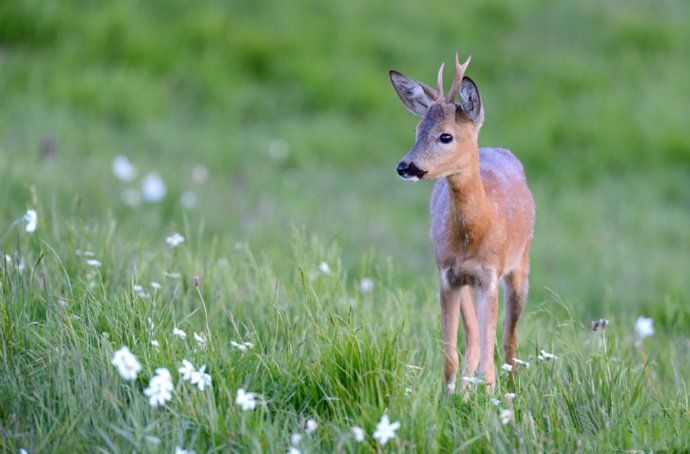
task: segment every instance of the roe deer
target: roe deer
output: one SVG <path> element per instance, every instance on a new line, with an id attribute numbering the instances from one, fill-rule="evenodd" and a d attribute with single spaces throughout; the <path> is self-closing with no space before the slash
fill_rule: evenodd
<path id="1" fill-rule="evenodd" d="M 443 97 L 442 64 L 438 74 L 438 86 L 435 90 L 396 71 L 390 71 L 391 81 L 402 102 L 410 112 L 424 118 L 416 125 L 416 142 L 397 167 L 397 173 L 405 180 L 437 179 L 430 200 L 431 227 L 430 232 L 440 276 L 440 296 L 445 363 L 444 368 L 445 383 L 449 393 L 454 393 L 458 368 L 457 335 L 459 315 L 462 314 L 465 329 L 466 347 L 463 376 L 475 376 L 478 370 L 492 392 L 495 385 L 494 344 L 498 311 L 498 283 L 503 280 L 506 306 L 505 312 L 503 346 L 506 363 L 514 366 L 517 344 L 516 329 L 528 293 L 529 250 L 533 232 L 535 204 L 527 183 L 522 165 L 509 150 L 494 148 L 478 148 L 478 134 L 484 118 L 483 108 L 477 86 L 473 80 L 463 75 L 471 58 L 461 65 L 456 52 L 456 74 L 448 95 Z M 475 288 L 477 301 L 476 306 L 471 288 Z M 455 103 L 459 90 L 459 104 Z"/>

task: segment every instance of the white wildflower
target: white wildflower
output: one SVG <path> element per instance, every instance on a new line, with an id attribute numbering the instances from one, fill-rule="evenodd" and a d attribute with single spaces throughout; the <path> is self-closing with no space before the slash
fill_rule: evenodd
<path id="1" fill-rule="evenodd" d="M 184 366 L 178 369 L 179 373 L 180 372 L 182 380 L 185 381 L 191 380 L 192 376 L 192 374 L 197 371 L 196 370 L 190 361 L 183 359 L 182 363 L 183 365 Z"/>
<path id="2" fill-rule="evenodd" d="M 293 446 L 292 446 L 288 448 L 287 454 L 301 454 L 301 451 L 297 448 Z"/>
<path id="3" fill-rule="evenodd" d="M 148 435 L 149 436 L 145 436 L 145 440 L 150 443 L 154 444 L 159 445 L 161 442 L 160 438 L 154 436 Z"/>
<path id="4" fill-rule="evenodd" d="M 391 424 L 388 414 L 384 414 L 379 422 L 376 427 L 376 430 L 373 435 L 373 438 L 379 440 L 380 444 L 384 445 L 391 439 L 396 439 L 395 431 L 400 428 L 400 422 L 397 421 Z"/>
<path id="5" fill-rule="evenodd" d="M 23 448 L 20 448 L 19 450 L 19 454 L 29 454 L 27 450 Z"/>
<path id="6" fill-rule="evenodd" d="M 305 431 L 307 434 L 311 434 L 315 432 L 318 428 L 319 426 L 317 422 L 313 419 L 310 419 L 306 421 L 306 427 Z"/>
<path id="7" fill-rule="evenodd" d="M 422 367 L 410 364 L 408 364 L 407 367 L 408 369 L 416 371 L 421 371 L 422 369 Z"/>
<path id="8" fill-rule="evenodd" d="M 331 274 L 331 271 L 329 266 L 328 263 L 325 262 L 321 262 L 319 266 L 319 270 L 324 274 Z"/>
<path id="9" fill-rule="evenodd" d="M 140 295 L 140 294 L 144 293 L 143 286 L 136 284 L 134 285 L 133 286 L 133 292 Z"/>
<path id="10" fill-rule="evenodd" d="M 373 290 L 374 286 L 374 282 L 372 279 L 365 277 L 360 281 L 359 288 L 362 293 L 369 293 Z"/>
<path id="11" fill-rule="evenodd" d="M 502 424 L 505 425 L 512 421 L 514 417 L 514 413 L 513 410 L 509 409 L 503 409 L 505 410 L 501 410 L 499 417 L 501 421 Z"/>
<path id="12" fill-rule="evenodd" d="M 230 341 L 231 345 L 235 348 L 243 352 L 247 351 L 249 349 L 254 347 L 254 344 L 250 342 L 246 342 L 240 343 L 234 341 Z"/>
<path id="13" fill-rule="evenodd" d="M 365 439 L 366 433 L 364 429 L 360 427 L 356 426 L 352 426 L 350 430 L 354 438 L 357 442 L 363 442 Z"/>
<path id="14" fill-rule="evenodd" d="M 504 397 L 507 401 L 512 401 L 514 398 L 515 400 L 516 394 L 514 393 L 506 393 L 505 392 Z"/>
<path id="15" fill-rule="evenodd" d="M 251 392 L 247 392 L 242 388 L 238 389 L 238 390 L 235 402 L 243 411 L 255 409 L 256 405 L 257 405 L 256 394 Z"/>
<path id="16" fill-rule="evenodd" d="M 172 334 L 181 338 L 182 339 L 186 339 L 186 332 L 176 327 L 174 327 L 172 333 Z"/>
<path id="17" fill-rule="evenodd" d="M 485 382 L 484 380 L 478 377 L 462 377 L 462 380 L 465 382 L 472 384 L 484 384 Z"/>
<path id="18" fill-rule="evenodd" d="M 173 233 L 172 235 L 167 237 L 166 240 L 167 244 L 171 246 L 172 247 L 176 247 L 180 244 L 184 242 L 184 237 L 178 233 Z"/>
<path id="19" fill-rule="evenodd" d="M 513 358 L 513 361 L 515 365 L 519 366 L 523 366 L 529 368 L 530 366 L 529 362 L 521 360 L 517 358 Z"/>
<path id="20" fill-rule="evenodd" d="M 111 362 L 118 370 L 118 371 L 124 380 L 135 380 L 138 372 L 141 372 L 142 367 L 136 357 L 132 354 L 127 346 L 124 346 L 117 351 L 116 351 L 111 361 Z"/>
<path id="21" fill-rule="evenodd" d="M 133 164 L 129 160 L 126 156 L 120 155 L 113 160 L 112 167 L 113 174 L 119 179 L 123 181 L 131 181 L 136 175 L 136 170 Z"/>
<path id="22" fill-rule="evenodd" d="M 157 202 L 163 199 L 166 194 L 166 187 L 160 175 L 156 172 L 149 172 L 142 181 L 141 185 L 141 189 L 144 200 L 148 202 Z"/>
<path id="23" fill-rule="evenodd" d="M 405 396 L 409 396 L 411 395 L 413 390 L 410 388 L 405 388 Z"/>
<path id="24" fill-rule="evenodd" d="M 179 446 L 178 445 L 175 449 L 175 454 L 196 454 L 196 452 L 191 450 L 187 450 Z"/>
<path id="25" fill-rule="evenodd" d="M 200 348 L 205 348 L 207 340 L 205 336 L 205 335 L 195 332 L 193 334 L 194 338 Z"/>
<path id="26" fill-rule="evenodd" d="M 637 336 L 641 339 L 643 338 L 652 336 L 654 334 L 653 319 L 641 316 L 636 320 L 635 327 L 635 332 Z"/>
<path id="27" fill-rule="evenodd" d="M 32 233 L 36 231 L 37 225 L 37 213 L 34 209 L 29 209 L 23 217 L 23 221 L 27 223 L 25 228 L 26 232 Z"/>
<path id="28" fill-rule="evenodd" d="M 149 387 L 144 390 L 144 394 L 148 396 L 150 405 L 154 407 L 165 404 L 165 402 L 172 400 L 172 392 L 174 388 L 172 377 L 167 368 L 156 368 L 156 375 L 152 377 L 149 383 Z"/>
<path id="29" fill-rule="evenodd" d="M 89 259 L 85 261 L 88 266 L 96 267 L 100 267 L 102 264 L 99 260 L 95 259 Z"/>
<path id="30" fill-rule="evenodd" d="M 164 276 L 165 278 L 174 279 L 179 279 L 181 276 L 181 274 L 176 272 L 166 272 L 168 271 L 164 272 Z"/>
<path id="31" fill-rule="evenodd" d="M 199 164 L 194 166 L 192 170 L 192 179 L 195 183 L 200 184 L 204 183 L 207 180 L 209 172 L 207 168 L 203 165 Z"/>
<path id="32" fill-rule="evenodd" d="M 152 281 L 150 285 L 154 290 L 158 290 L 162 288 L 161 284 L 155 281 Z"/>
<path id="33" fill-rule="evenodd" d="M 291 444 L 294 445 L 298 445 L 301 441 L 303 437 L 301 434 L 297 433 L 293 433 L 291 436 Z"/>
<path id="34" fill-rule="evenodd" d="M 541 350 L 540 351 L 540 355 L 538 355 L 538 359 L 543 361 L 544 360 L 555 360 L 559 358 L 554 354 L 544 351 L 543 349 Z"/>
<path id="35" fill-rule="evenodd" d="M 491 402 L 492 404 L 496 406 L 500 406 L 501 402 L 500 400 L 493 398 L 492 397 Z"/>
<path id="36" fill-rule="evenodd" d="M 154 348 L 159 349 L 160 345 L 158 340 L 154 339 L 152 341 L 151 339 L 151 344 Z"/>
<path id="37" fill-rule="evenodd" d="M 142 199 L 141 193 L 136 189 L 127 189 L 121 192 L 121 199 L 124 204 L 130 207 L 135 207 L 140 206 Z"/>
<path id="38" fill-rule="evenodd" d="M 191 385 L 196 385 L 199 389 L 203 392 L 206 387 L 211 386 L 211 379 L 210 375 L 205 373 L 206 365 L 202 365 L 198 371 L 194 371 L 191 375 L 189 380 Z"/>
<path id="39" fill-rule="evenodd" d="M 196 194 L 192 190 L 187 190 L 182 193 L 180 199 L 180 203 L 184 209 L 189 210 L 195 208 L 198 203 L 198 198 Z"/>
<path id="40" fill-rule="evenodd" d="M 513 368 L 513 366 L 509 364 L 504 364 L 501 366 L 501 370 L 505 372 L 512 372 Z"/>
<path id="41" fill-rule="evenodd" d="M 149 334 L 153 334 L 155 327 L 155 325 L 151 317 L 147 317 L 148 323 L 148 330 Z"/>

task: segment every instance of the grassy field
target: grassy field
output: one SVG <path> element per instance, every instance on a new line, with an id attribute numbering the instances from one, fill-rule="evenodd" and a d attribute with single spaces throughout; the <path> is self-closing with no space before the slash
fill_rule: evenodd
<path id="1" fill-rule="evenodd" d="M 292 446 L 304 452 L 540 452 L 687 451 L 690 446 L 690 310 L 687 279 L 690 262 L 690 139 L 687 129 L 690 61 L 690 6 L 681 0 L 596 2 L 490 1 L 405 3 L 395 2 L 251 2 L 121 1 L 104 4 L 28 0 L 0 3 L 0 193 L 5 194 L 0 209 L 0 356 L 0 451 L 5 452 L 173 452 L 178 447 L 199 452 L 285 452 Z M 394 168 L 413 142 L 415 121 L 390 87 L 387 71 L 393 68 L 431 84 L 441 61 L 450 62 L 455 50 L 474 56 L 468 74 L 478 83 L 487 114 L 479 144 L 510 148 L 524 163 L 537 204 L 530 297 L 520 330 L 520 358 L 531 362 L 512 384 L 501 374 L 495 395 L 474 391 L 467 400 L 443 394 L 439 311 L 427 211 L 431 183 L 403 184 Z M 144 393 L 158 367 L 170 370 L 175 388 L 168 404 L 153 409 Z M 110 360 L 125 345 L 142 365 L 135 381 L 124 380 Z M 185 359 L 208 372 L 212 385 L 202 392 L 177 372 Z M 165 182 L 165 195 L 157 202 L 141 200 L 143 180 L 154 172 Z M 402 425 L 385 446 L 372 437 L 384 413 Z M 113 175 L 113 160 L 125 155 L 137 171 L 128 182 Z M 642 340 L 633 332 L 639 315 L 653 318 L 655 334 Z M 243 411 L 235 399 L 240 388 L 258 394 L 257 408 Z M 28 233 L 23 217 L 30 208 L 38 213 L 37 229 Z M 603 317 L 611 322 L 605 331 L 591 331 L 589 322 Z M 178 231 L 185 241 L 173 248 L 165 240 Z M 559 359 L 539 361 L 540 350 L 555 353 Z M 363 427 L 366 439 L 357 442 L 351 428 Z M 306 433 L 309 419 L 319 426 Z M 245 351 L 233 344 L 252 343 Z"/>

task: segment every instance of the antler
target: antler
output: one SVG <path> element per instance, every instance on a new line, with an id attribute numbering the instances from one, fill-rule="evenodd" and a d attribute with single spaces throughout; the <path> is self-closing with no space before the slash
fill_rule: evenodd
<path id="1" fill-rule="evenodd" d="M 468 56 L 467 60 L 461 65 L 459 62 L 459 56 L 457 52 L 456 53 L 455 60 L 456 74 L 454 79 L 450 90 L 446 98 L 446 102 L 450 103 L 454 101 L 461 84 L 464 74 L 471 60 L 471 56 Z M 438 91 L 442 94 L 441 87 Z M 440 75 L 439 80 L 440 82 Z"/>
<path id="2" fill-rule="evenodd" d="M 443 98 L 443 71 L 445 63 L 442 63 L 439 69 L 437 79 L 437 99 L 440 99 L 439 100 Z"/>

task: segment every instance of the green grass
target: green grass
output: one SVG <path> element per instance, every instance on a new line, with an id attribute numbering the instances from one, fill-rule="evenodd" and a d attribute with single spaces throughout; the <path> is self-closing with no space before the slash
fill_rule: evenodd
<path id="1" fill-rule="evenodd" d="M 690 9 L 683 1 L 545 3 L 540 0 L 409 4 L 394 2 L 254 2 L 119 1 L 105 6 L 76 1 L 49 3 L 29 0 L 0 4 L 0 215 L 0 252 L 12 258 L 0 269 L 0 422 L 2 451 L 59 452 L 170 452 L 177 446 L 203 451 L 286 452 L 293 432 L 303 433 L 305 419 L 316 418 L 320 429 L 300 443 L 302 451 L 545 452 L 687 449 L 690 310 L 686 300 L 690 245 L 690 137 L 687 133 Z M 415 119 L 404 110 L 387 79 L 390 67 L 431 84 L 440 61 L 450 62 L 455 50 L 474 55 L 469 73 L 480 87 L 487 114 L 479 144 L 511 148 L 524 163 L 537 204 L 530 298 L 520 330 L 520 356 L 533 362 L 511 385 L 500 375 L 495 399 L 514 391 L 515 421 L 503 426 L 490 396 L 478 391 L 465 400 L 442 393 L 439 310 L 427 212 L 430 183 L 402 184 L 393 168 L 412 144 Z M 121 192 L 135 188 L 148 171 L 160 172 L 169 191 L 163 202 L 130 207 L 122 203 Z M 175 398 L 165 408 L 151 409 L 142 391 L 158 366 L 172 370 L 176 386 Z M 124 382 L 110 362 L 115 350 L 126 344 L 144 365 L 136 382 Z M 207 367 L 214 386 L 200 393 L 178 379 L 182 358 Z M 370 436 L 385 411 L 402 425 L 396 440 L 381 448 Z M 113 177 L 110 163 L 122 153 L 136 164 L 138 177 L 128 184 Z M 266 406 L 243 414 L 233 402 L 239 387 L 263 395 Z M 656 334 L 636 347 L 632 331 L 638 315 L 653 317 Z M 15 222 L 31 207 L 39 212 L 38 230 L 31 235 Z M 612 323 L 604 335 L 589 331 L 589 321 L 605 317 Z M 179 197 L 191 189 L 200 200 L 196 208 L 183 209 Z M 208 312 L 209 346 L 198 349 L 191 333 L 205 331 Z M 347 431 L 356 424 L 369 434 L 364 444 L 356 444 Z M 166 245 L 165 237 L 178 230 L 187 240 L 175 250 Z M 206 182 L 194 181 L 192 171 L 199 164 L 210 170 Z M 78 251 L 92 251 L 102 267 L 90 268 Z M 559 355 L 555 363 L 536 361 L 540 348 Z M 252 341 L 256 347 L 242 354 L 229 341 Z M 374 279 L 374 291 L 362 294 L 358 285 L 363 277 Z M 186 342 L 172 336 L 173 326 L 189 333 Z M 136 296 L 133 285 L 144 285 L 150 297 Z M 332 275 L 317 272 L 322 260 L 331 265 Z"/>

